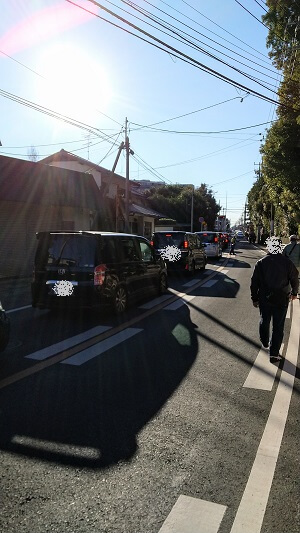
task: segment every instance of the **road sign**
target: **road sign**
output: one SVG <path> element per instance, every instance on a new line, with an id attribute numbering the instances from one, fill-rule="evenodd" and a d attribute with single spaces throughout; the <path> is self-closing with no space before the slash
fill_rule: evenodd
<path id="1" fill-rule="evenodd" d="M 200 223 L 204 222 L 204 217 L 199 217 L 199 221 Z"/>

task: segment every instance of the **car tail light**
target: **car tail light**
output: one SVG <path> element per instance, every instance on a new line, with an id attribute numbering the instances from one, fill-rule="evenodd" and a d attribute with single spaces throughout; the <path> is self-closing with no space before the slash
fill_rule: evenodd
<path id="1" fill-rule="evenodd" d="M 154 241 L 152 239 L 150 242 L 151 246 L 154 246 Z"/>
<path id="2" fill-rule="evenodd" d="M 171 234 L 165 234 L 166 237 L 171 237 L 173 235 Z"/>
<path id="3" fill-rule="evenodd" d="M 184 243 L 184 248 L 187 249 L 188 247 L 188 241 L 185 240 Z"/>
<path id="4" fill-rule="evenodd" d="M 214 237 L 214 242 L 218 243 L 216 242 L 218 242 L 218 237 Z"/>
<path id="5" fill-rule="evenodd" d="M 105 264 L 101 264 L 101 265 L 96 266 L 94 270 L 94 285 L 97 286 L 101 285 L 100 286 L 104 283 L 107 267 Z"/>

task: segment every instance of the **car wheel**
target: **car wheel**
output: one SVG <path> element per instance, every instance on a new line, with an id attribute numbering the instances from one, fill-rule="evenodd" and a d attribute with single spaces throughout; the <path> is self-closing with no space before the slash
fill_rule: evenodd
<path id="1" fill-rule="evenodd" d="M 163 274 L 160 276 L 159 283 L 159 295 L 165 294 L 167 291 L 168 284 L 167 283 L 167 278 L 165 274 Z"/>
<path id="2" fill-rule="evenodd" d="M 204 271 L 205 270 L 207 261 L 206 262 L 204 259 L 203 264 L 201 268 L 201 271 Z"/>
<path id="3" fill-rule="evenodd" d="M 124 312 L 126 310 L 128 301 L 127 293 L 125 288 L 123 285 L 119 285 L 116 289 L 114 295 L 112 303 L 113 304 L 113 308 L 116 314 L 120 314 Z"/>

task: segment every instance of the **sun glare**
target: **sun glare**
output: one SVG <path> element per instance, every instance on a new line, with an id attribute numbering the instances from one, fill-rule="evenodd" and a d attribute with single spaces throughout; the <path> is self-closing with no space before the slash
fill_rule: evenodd
<path id="1" fill-rule="evenodd" d="M 39 87 L 39 100 L 43 101 L 43 105 L 53 110 L 81 121 L 88 122 L 95 116 L 97 110 L 105 112 L 112 96 L 111 88 L 107 73 L 104 68 L 93 58 L 76 46 L 63 44 L 63 46 L 55 46 L 43 53 L 41 70 L 45 79 L 41 79 Z"/>

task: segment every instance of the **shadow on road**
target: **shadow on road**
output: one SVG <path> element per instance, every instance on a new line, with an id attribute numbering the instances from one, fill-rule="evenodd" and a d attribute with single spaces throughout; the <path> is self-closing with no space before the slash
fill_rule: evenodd
<path id="1" fill-rule="evenodd" d="M 14 453 L 58 463 L 95 468 L 103 467 L 132 457 L 137 449 L 136 435 L 157 413 L 178 387 L 192 366 L 198 351 L 198 339 L 187 306 L 179 318 L 174 314 L 162 317 L 160 313 L 153 316 L 152 327 L 79 367 L 57 364 L 0 391 L 0 448 Z"/>

